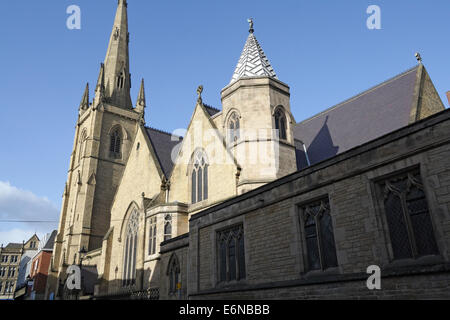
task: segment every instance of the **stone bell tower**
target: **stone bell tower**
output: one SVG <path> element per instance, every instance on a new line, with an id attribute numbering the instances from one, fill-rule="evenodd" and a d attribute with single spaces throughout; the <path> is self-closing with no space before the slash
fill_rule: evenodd
<path id="1" fill-rule="evenodd" d="M 221 94 L 223 109 L 223 127 L 229 149 L 235 156 L 241 168 L 238 184 L 238 193 L 240 194 L 296 171 L 296 161 L 293 130 L 295 120 L 290 111 L 290 97 L 289 86 L 278 79 L 275 72 L 256 38 L 254 34 L 253 20 L 249 19 L 250 27 L 248 37 L 242 53 L 229 85 L 222 90 Z"/>
<path id="2" fill-rule="evenodd" d="M 110 212 L 114 196 L 126 164 L 137 128 L 144 122 L 145 100 L 143 81 L 137 107 L 133 108 L 130 96 L 131 82 L 129 68 L 129 40 L 127 10 L 127 0 L 119 0 L 115 19 L 105 60 L 101 65 L 93 102 L 89 101 L 89 88 L 87 84 L 79 109 L 79 115 L 76 126 L 75 138 L 64 195 L 57 238 L 55 242 L 54 253 L 51 270 L 55 278 L 64 280 L 66 267 L 80 261 L 80 252 L 86 252 L 101 248 L 102 241 L 110 226 Z"/>

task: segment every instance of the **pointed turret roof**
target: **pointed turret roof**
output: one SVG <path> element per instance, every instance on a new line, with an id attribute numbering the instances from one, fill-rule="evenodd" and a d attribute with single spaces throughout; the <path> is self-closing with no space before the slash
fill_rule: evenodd
<path id="1" fill-rule="evenodd" d="M 141 80 L 141 85 L 139 93 L 137 100 L 137 106 L 140 106 L 145 107 L 146 105 L 145 92 L 144 83 L 144 79 Z"/>
<path id="2" fill-rule="evenodd" d="M 104 68 L 105 86 L 106 90 L 105 95 L 111 103 L 117 106 L 125 108 L 132 108 L 130 94 L 131 82 L 130 84 L 129 51 L 129 35 L 128 28 L 127 5 L 127 0 L 119 0 L 116 14 L 107 52 L 104 63 Z"/>
<path id="3" fill-rule="evenodd" d="M 89 83 L 87 83 L 86 86 L 83 96 L 83 97 L 80 104 L 80 108 L 81 110 L 85 110 L 89 108 Z"/>
<path id="4" fill-rule="evenodd" d="M 255 77 L 266 76 L 271 77 L 277 79 L 277 76 L 274 70 L 256 38 L 254 35 L 253 20 L 249 19 L 250 27 L 250 33 L 248 37 L 240 58 L 233 75 L 230 84 L 242 78 L 247 77 Z"/>

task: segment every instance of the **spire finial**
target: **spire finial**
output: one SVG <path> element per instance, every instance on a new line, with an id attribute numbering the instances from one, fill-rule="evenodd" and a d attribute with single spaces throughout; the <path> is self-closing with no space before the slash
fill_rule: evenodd
<path id="1" fill-rule="evenodd" d="M 247 20 L 249 24 L 249 31 L 250 33 L 254 33 L 254 25 L 253 18 L 250 18 Z"/>
<path id="2" fill-rule="evenodd" d="M 417 52 L 416 51 L 415 56 L 419 64 L 422 64 L 422 58 L 419 52 Z"/>
<path id="3" fill-rule="evenodd" d="M 198 104 L 203 104 L 202 99 L 203 85 L 200 85 L 197 90 L 198 97 L 198 101 L 197 99 Z"/>

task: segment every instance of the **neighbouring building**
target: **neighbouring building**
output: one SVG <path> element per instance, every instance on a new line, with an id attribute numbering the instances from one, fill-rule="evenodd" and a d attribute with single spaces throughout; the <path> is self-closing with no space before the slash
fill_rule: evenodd
<path id="1" fill-rule="evenodd" d="M 24 270 L 31 254 L 36 251 L 39 244 L 39 238 L 34 234 L 26 243 L 10 243 L 5 247 L 0 247 L 0 300 L 13 300 L 15 295 L 16 288 L 21 287 L 25 282 Z"/>
<path id="2" fill-rule="evenodd" d="M 46 234 L 40 242 L 37 250 L 28 263 L 27 269 L 28 271 L 26 278 L 26 282 L 21 291 L 16 293 L 15 299 L 32 300 L 41 300 L 45 299 L 45 293 L 49 269 L 54 245 L 54 241 L 57 233 L 56 229 L 51 233 Z"/>
<path id="3" fill-rule="evenodd" d="M 303 106 L 290 106 L 290 86 L 280 80 L 256 38 L 252 19 L 247 40 L 230 83 L 221 91 L 222 109 L 217 109 L 203 103 L 201 86 L 197 89 L 198 98 L 184 137 L 178 137 L 146 125 L 145 120 L 146 101 L 143 81 L 134 107 L 130 95 L 129 42 L 127 1 L 119 0 L 105 61 L 101 64 L 94 99 L 90 101 L 88 85 L 80 103 L 73 147 L 46 293 L 60 299 L 71 298 L 115 299 L 126 298 L 168 299 L 290 298 L 301 299 L 339 298 L 450 298 L 450 111 L 446 110 L 420 57 L 418 65 L 307 120 L 298 123 L 290 110 Z M 73 264 L 82 266 L 83 289 L 75 295 L 66 285 L 67 268 Z M 369 290 L 366 285 L 368 266 L 379 265 L 382 273 L 382 290 Z"/>

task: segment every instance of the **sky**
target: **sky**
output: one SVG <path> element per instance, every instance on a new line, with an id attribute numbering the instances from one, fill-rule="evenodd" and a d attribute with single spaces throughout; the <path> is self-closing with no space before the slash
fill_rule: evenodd
<path id="1" fill-rule="evenodd" d="M 450 0 L 421 1 L 413 0 L 382 1 L 378 0 L 314 1 L 296 0 L 260 1 L 174 0 L 156 1 L 128 0 L 132 86 L 132 99 L 135 104 L 141 78 L 145 78 L 147 104 L 146 125 L 170 132 L 186 127 L 194 109 L 198 84 L 204 85 L 203 102 L 221 109 L 220 92 L 230 81 L 248 34 L 247 18 L 254 18 L 255 34 L 280 80 L 288 84 L 291 90 L 291 110 L 298 123 L 416 65 L 415 52 L 420 52 L 423 62 L 446 106 L 445 92 L 450 90 L 449 70 L 450 66 L 448 32 L 450 28 Z M 79 106 L 86 83 L 90 82 L 92 99 L 100 64 L 104 60 L 118 0 L 45 0 L 4 1 L 0 16 L 0 136 L 0 243 L 21 242 L 36 233 L 40 236 L 57 228 L 62 196 L 71 154 Z M 70 15 L 65 12 L 70 5 L 78 5 L 81 11 L 81 29 L 69 30 L 65 24 Z M 381 11 L 381 29 L 367 29 L 367 7 L 377 4 Z"/>

